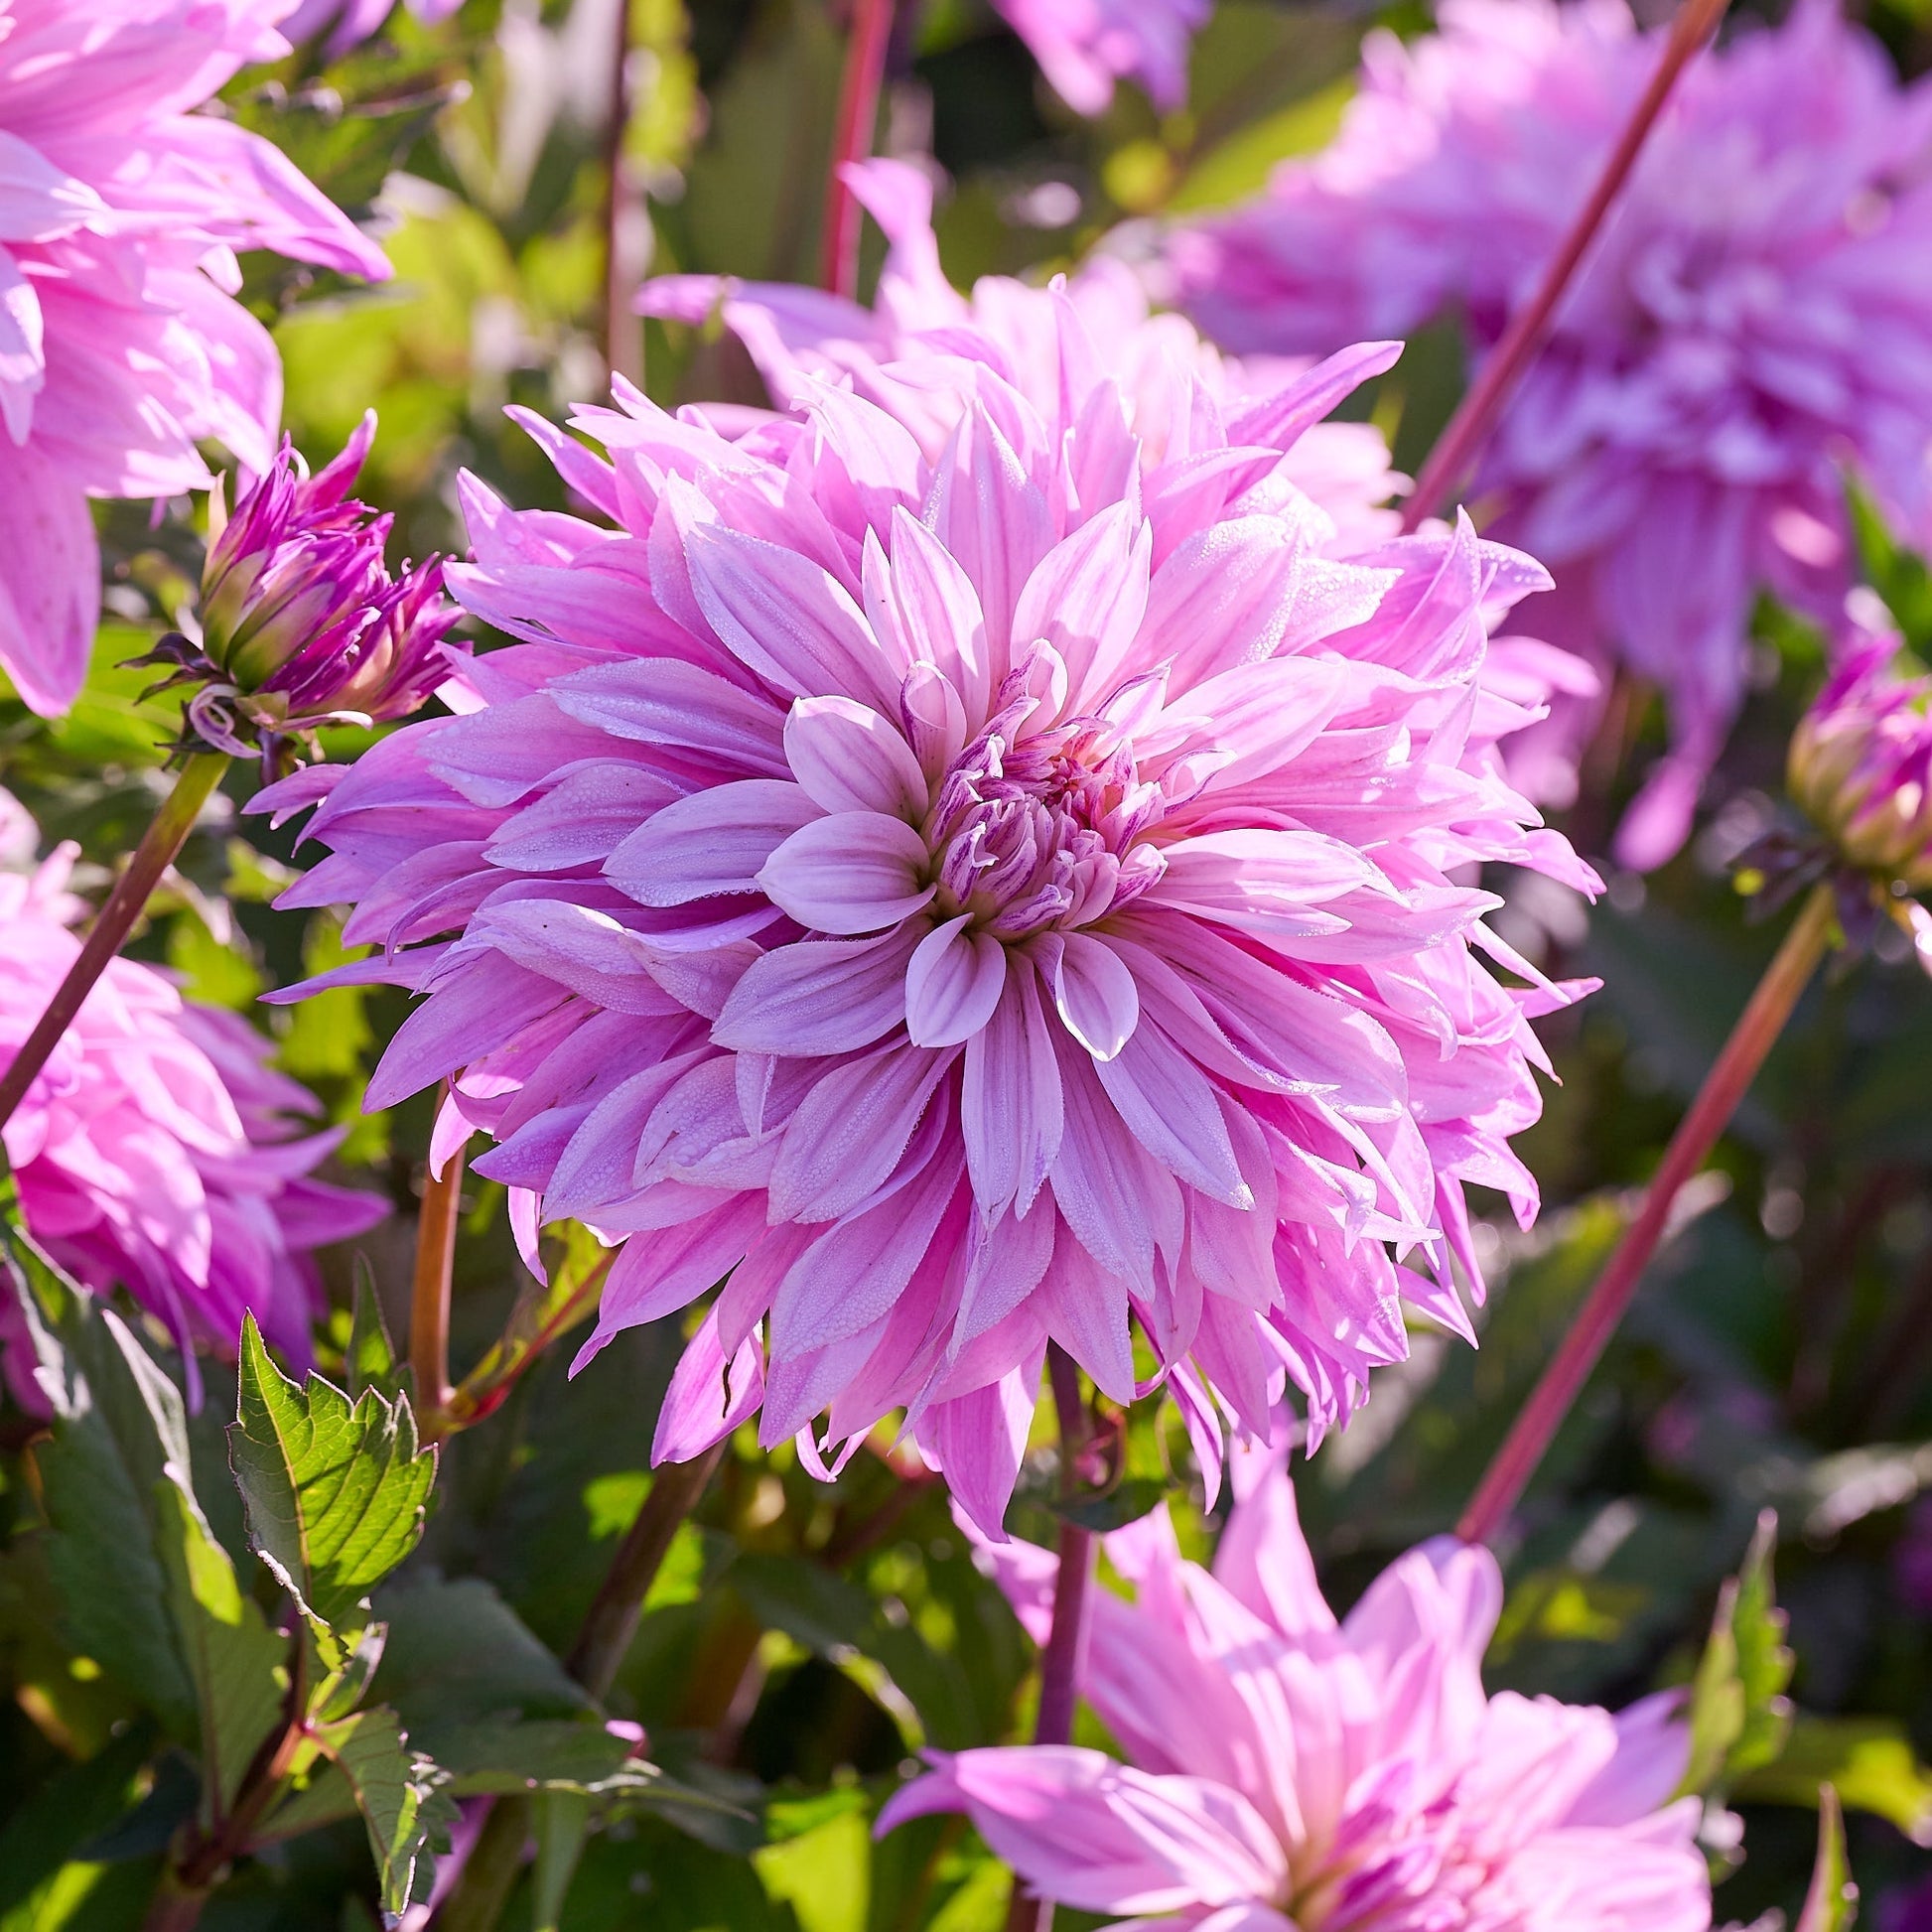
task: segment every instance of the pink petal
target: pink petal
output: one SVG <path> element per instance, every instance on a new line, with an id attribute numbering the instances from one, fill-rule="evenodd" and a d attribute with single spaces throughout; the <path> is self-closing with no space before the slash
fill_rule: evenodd
<path id="1" fill-rule="evenodd" d="M 1064 660 L 1068 675 L 1068 702 L 1075 711 L 1091 710 L 1110 695 L 1145 615 L 1149 590 L 1152 531 L 1131 502 L 1111 504 L 1046 554 L 1026 582 L 1013 621 L 1016 650 L 1038 639 L 1051 644 Z"/>
<path id="2" fill-rule="evenodd" d="M 930 860 L 924 840 L 904 820 L 870 811 L 847 811 L 805 823 L 773 851 L 757 876 L 758 885 L 775 904 L 808 929 L 842 935 L 876 932 L 910 915 L 930 900 L 936 888 L 920 880 Z"/>
<path id="3" fill-rule="evenodd" d="M 928 809 L 929 789 L 926 777 L 898 730 L 878 712 L 847 697 L 832 696 L 795 700 L 784 726 L 784 750 L 792 772 L 807 794 L 829 814 L 860 812 L 896 816 L 915 823 Z"/>
<path id="4" fill-rule="evenodd" d="M 782 842 L 820 816 L 819 809 L 794 782 L 759 779 L 717 786 L 676 802 L 653 815 L 613 852 L 603 871 L 615 887 L 643 905 L 671 907 L 710 896 L 751 893 L 759 889 L 759 873 Z"/>
<path id="5" fill-rule="evenodd" d="M 915 1044 L 931 1047 L 949 1046 L 969 1039 L 987 1026 L 1001 1000 L 1007 977 L 1006 947 L 997 939 L 970 927 L 970 915 L 962 914 L 930 931 L 911 955 L 905 979 L 905 1011 L 908 1034 Z"/>
<path id="6" fill-rule="evenodd" d="M 954 1502 L 986 1536 L 997 1542 L 1006 1541 L 1004 1518 L 1018 1476 L 1036 1404 L 1042 1358 L 1038 1354 L 979 1390 L 934 1405 L 920 1421 L 919 1439 L 935 1455 Z"/>
<path id="7" fill-rule="evenodd" d="M 772 1220 L 830 1221 L 849 1212 L 891 1176 L 953 1055 L 903 1045 L 889 1047 L 836 1068 L 821 1077 L 799 1105 L 786 1129 L 769 1184 Z"/>
<path id="8" fill-rule="evenodd" d="M 1252 1209 L 1254 1199 L 1237 1163 L 1214 1086 L 1199 1069 L 1154 1023 L 1144 1020 L 1114 1058 L 1096 1058 L 1095 1071 L 1116 1109 L 1139 1142 L 1178 1178 L 1213 1198 L 1241 1209 Z"/>
<path id="9" fill-rule="evenodd" d="M 764 1393 L 763 1352 L 756 1333 L 742 1343 L 728 1365 L 719 1339 L 716 1310 L 707 1314 L 681 1356 L 659 1413 L 650 1457 L 652 1466 L 691 1460 L 702 1454 L 756 1413 Z"/>
<path id="10" fill-rule="evenodd" d="M 1063 1132 L 1060 1078 L 1032 963 L 1017 956 L 1005 981 L 998 1005 L 982 1030 L 969 1038 L 966 1048 L 961 1110 L 962 1131 L 975 1193 L 983 1211 L 992 1214 L 1012 1202 L 1018 1214 L 1027 1214 L 1052 1166 Z"/>
<path id="11" fill-rule="evenodd" d="M 1105 940 L 1083 932 L 1071 932 L 1057 942 L 1058 954 L 1051 970 L 1056 1009 L 1067 1030 L 1098 1061 L 1115 1057 L 1133 1034 L 1139 1019 L 1139 997 L 1131 970 Z"/>
<path id="12" fill-rule="evenodd" d="M 798 942 L 765 952 L 740 977 L 713 1028 L 714 1042 L 742 1052 L 816 1055 L 850 1051 L 871 1044 L 905 1020 L 907 966 L 919 939 L 909 926 L 870 939 Z"/>

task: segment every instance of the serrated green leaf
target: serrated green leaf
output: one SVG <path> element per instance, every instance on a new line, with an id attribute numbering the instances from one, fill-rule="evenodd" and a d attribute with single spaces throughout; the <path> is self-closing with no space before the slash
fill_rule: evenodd
<path id="1" fill-rule="evenodd" d="M 1841 1808 L 1837 1794 L 1828 1784 L 1819 1791 L 1819 1832 L 1814 1873 L 1794 1932 L 1849 1932 L 1857 1917 L 1858 1890 L 1852 1880 L 1846 1849 Z"/>
<path id="2" fill-rule="evenodd" d="M 1785 1641 L 1787 1618 L 1775 1605 L 1772 1573 L 1777 1519 L 1768 1511 L 1762 1515 L 1739 1573 L 1724 1585 L 1712 1629 L 1694 1681 L 1690 1713 L 1691 1752 L 1681 1791 L 1706 1795 L 1726 1792 L 1739 1778 L 1774 1762 L 1783 1747 L 1791 1725 L 1791 1706 L 1785 1696 L 1796 1662 Z"/>
<path id="3" fill-rule="evenodd" d="M 405 1399 L 387 1401 L 369 1389 L 355 1402 L 318 1375 L 299 1387 L 276 1367 L 251 1316 L 243 1323 L 237 1421 L 229 1433 L 231 1459 L 246 1504 L 252 1545 L 308 1616 L 330 1669 L 340 1667 L 346 1637 L 365 1625 L 368 1592 L 409 1555 L 419 1540 L 436 1464 L 435 1449 L 419 1450 L 412 1414 Z"/>
<path id="4" fill-rule="evenodd" d="M 427 1896 L 437 1851 L 446 1848 L 457 1810 L 445 1791 L 443 1774 L 427 1757 L 409 1748 L 394 1711 L 377 1706 L 314 1728 L 315 1740 L 346 1777 L 367 1830 L 378 1869 L 385 1916 L 394 1920 L 413 1901 Z"/>
<path id="5" fill-rule="evenodd" d="M 1793 1720 L 1787 1741 L 1779 1757 L 1740 1780 L 1733 1795 L 1742 1800 L 1803 1805 L 1816 1804 L 1821 1786 L 1834 1789 L 1843 1806 L 1884 1817 L 1917 1845 L 1932 1845 L 1932 1773 L 1919 1760 L 1901 1723 L 1889 1718 L 1829 1718 L 1801 1713 Z"/>
<path id="6" fill-rule="evenodd" d="M 351 1321 L 345 1363 L 345 1375 L 351 1399 L 357 1399 L 370 1388 L 387 1399 L 406 1392 L 406 1370 L 400 1365 L 366 1258 L 358 1253 L 354 1259 Z"/>

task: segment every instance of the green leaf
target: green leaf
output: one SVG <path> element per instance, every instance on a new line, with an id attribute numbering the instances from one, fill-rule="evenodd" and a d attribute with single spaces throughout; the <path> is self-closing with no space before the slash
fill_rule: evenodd
<path id="1" fill-rule="evenodd" d="M 1846 1932 L 1855 1923 L 1858 1891 L 1851 1877 L 1846 1851 L 1841 1808 L 1836 1792 L 1827 1785 L 1820 1790 L 1818 1847 L 1812 1879 L 1794 1932 Z"/>
<path id="2" fill-rule="evenodd" d="M 143 1769 L 156 1741 L 152 1725 L 145 1721 L 130 1725 L 94 1756 L 48 1776 L 14 1811 L 0 1835 L 0 1914 L 17 1905 L 83 1847 L 114 1825 L 142 1797 Z"/>
<path id="3" fill-rule="evenodd" d="M 399 1363 L 366 1257 L 358 1253 L 354 1260 L 351 1321 L 345 1362 L 345 1374 L 350 1399 L 357 1399 L 370 1388 L 387 1399 L 406 1392 L 405 1370 Z"/>
<path id="4" fill-rule="evenodd" d="M 797 1915 L 801 1932 L 865 1932 L 870 1892 L 871 1839 L 863 1809 L 855 1806 L 846 1808 L 814 1830 L 759 1849 L 752 1858 L 770 1899 L 789 1904 Z"/>
<path id="5" fill-rule="evenodd" d="M 165 1564 L 172 1587 L 172 1600 L 195 1691 L 203 1777 L 203 1825 L 210 1830 L 234 1803 L 247 1768 L 263 1738 L 282 1721 L 287 1694 L 286 1646 L 268 1627 L 256 1602 L 241 1591 L 231 1559 L 212 1537 L 192 1494 L 179 1484 L 165 1479 L 156 1485 Z"/>
<path id="6" fill-rule="evenodd" d="M 1763 1512 L 1739 1573 L 1724 1585 L 1710 1635 L 1694 1681 L 1690 1716 L 1691 1752 L 1681 1792 L 1705 1794 L 1725 1791 L 1740 1777 L 1772 1763 L 1783 1749 L 1791 1725 L 1791 1706 L 1785 1695 L 1796 1662 L 1785 1642 L 1787 1618 L 1774 1604 L 1771 1557 L 1776 1543 L 1776 1517 Z"/>
<path id="7" fill-rule="evenodd" d="M 1761 1766 L 1740 1781 L 1734 1795 L 1741 1800 L 1806 1805 L 1817 1803 L 1821 1787 L 1833 1789 L 1844 1806 L 1883 1817 L 1919 1846 L 1932 1845 L 1932 1773 L 1918 1759 L 1901 1722 L 1887 1718 L 1827 1718 L 1801 1713 L 1793 1721 L 1787 1742 L 1775 1762 Z"/>
<path id="8" fill-rule="evenodd" d="M 379 1592 L 375 1607 L 387 1626 L 386 1649 L 371 1695 L 395 1708 L 418 1746 L 444 1762 L 446 1734 L 485 1720 L 581 1719 L 596 1712 L 592 1699 L 483 1579 L 445 1580 L 431 1576 L 405 1579 Z"/>
<path id="9" fill-rule="evenodd" d="M 443 1788 L 443 1774 L 427 1757 L 408 1748 L 396 1714 L 385 1707 L 375 1707 L 314 1728 L 315 1740 L 345 1775 L 368 1833 L 378 1869 L 384 1914 L 393 1921 L 412 1901 L 427 1896 L 436 1850 L 446 1848 L 457 1810 Z"/>
<path id="10" fill-rule="evenodd" d="M 345 1636 L 364 1627 L 369 1591 L 404 1560 L 420 1538 L 436 1465 L 435 1449 L 419 1450 L 409 1404 L 366 1390 L 355 1402 L 318 1375 L 299 1386 L 281 1374 L 250 1315 L 242 1332 L 237 1422 L 229 1432 L 231 1459 L 245 1501 L 252 1545 L 307 1616 L 330 1668 L 340 1666 Z"/>
<path id="11" fill-rule="evenodd" d="M 536 1856 L 532 1872 L 531 1905 L 533 1932 L 558 1932 L 565 1897 L 579 1862 L 591 1822 L 592 1802 L 589 1796 L 572 1790 L 550 1790 L 539 1793 L 532 1803 Z"/>
<path id="12" fill-rule="evenodd" d="M 73 1646 L 156 1712 L 173 1735 L 196 1746 L 203 1768 L 203 1823 L 223 1815 L 259 1742 L 277 1723 L 285 1691 L 284 1647 L 238 1583 L 232 1561 L 212 1534 L 194 1491 L 187 1422 L 181 1394 L 115 1313 L 99 1309 L 21 1233 L 8 1238 L 17 1280 L 38 1290 L 20 1297 L 44 1388 L 56 1411 L 55 1440 L 39 1457 L 52 1536 L 49 1557 Z"/>

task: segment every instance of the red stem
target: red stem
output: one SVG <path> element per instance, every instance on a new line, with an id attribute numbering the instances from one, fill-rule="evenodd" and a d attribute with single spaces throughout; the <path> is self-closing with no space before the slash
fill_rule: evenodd
<path id="1" fill-rule="evenodd" d="M 0 1128 L 9 1120 L 100 977 L 127 938 L 157 884 L 180 852 L 207 801 L 216 787 L 228 763 L 225 754 L 205 753 L 189 758 L 94 921 L 79 952 L 33 1029 L 0 1078 Z"/>
<path id="2" fill-rule="evenodd" d="M 1051 1625 L 1042 1658 L 1035 1743 L 1060 1746 L 1070 1742 L 1078 1686 L 1078 1668 L 1085 1645 L 1087 1612 L 1095 1556 L 1093 1533 L 1063 1517 L 1058 1536 L 1058 1558 Z M 1057 1344 L 1048 1344 L 1047 1363 L 1060 1430 L 1060 1488 L 1063 1499 L 1075 1493 L 1081 1484 L 1080 1462 L 1088 1442 L 1087 1416 L 1074 1363 Z M 1008 1932 L 1050 1932 L 1054 1910 L 1052 1901 L 1034 1896 L 1016 1876 L 1007 1924 Z"/>
<path id="3" fill-rule="evenodd" d="M 1403 530 L 1412 532 L 1453 494 L 1494 426 L 1504 402 L 1541 350 L 1561 299 L 1610 209 L 1685 67 L 1715 34 L 1727 0 L 1684 0 L 1673 22 L 1662 58 L 1591 193 L 1547 268 L 1531 299 L 1512 316 L 1498 344 L 1428 458 L 1403 512 Z"/>
<path id="4" fill-rule="evenodd" d="M 857 295 L 861 208 L 844 178 L 845 165 L 866 159 L 871 152 L 894 10 L 894 0 L 852 0 L 852 21 L 840 95 L 822 224 L 820 282 L 830 291 L 849 298 Z"/>
<path id="5" fill-rule="evenodd" d="M 1456 1529 L 1457 1537 L 1470 1544 L 1490 1542 L 1507 1518 L 1631 1302 L 1645 1268 L 1661 1240 L 1679 1192 L 1700 1168 L 1745 1094 L 1831 943 L 1837 917 L 1830 883 L 1815 888 L 1778 950 L 1671 1141 L 1638 1215 L 1618 1245 L 1490 1464 Z"/>

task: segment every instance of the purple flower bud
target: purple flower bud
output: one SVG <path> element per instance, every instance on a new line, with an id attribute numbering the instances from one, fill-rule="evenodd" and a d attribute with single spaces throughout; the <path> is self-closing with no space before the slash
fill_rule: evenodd
<path id="1" fill-rule="evenodd" d="M 383 558 L 393 519 L 348 496 L 376 432 L 370 411 L 338 457 L 312 478 L 287 437 L 269 471 L 240 496 L 233 513 L 209 547 L 204 574 L 202 614 L 204 674 L 215 681 L 190 705 L 190 722 L 200 736 L 230 751 L 246 751 L 242 721 L 271 737 L 335 722 L 374 723 L 414 712 L 447 674 L 443 640 L 459 615 L 443 596 L 442 559 L 434 557 L 392 579 Z"/>
<path id="2" fill-rule="evenodd" d="M 1896 665 L 1900 640 L 1887 634 L 1860 645 L 1835 672 L 1792 737 L 1787 780 L 1794 799 L 1832 843 L 1847 866 L 1868 876 L 1894 897 L 1932 889 L 1932 678 L 1903 676 Z"/>

